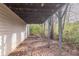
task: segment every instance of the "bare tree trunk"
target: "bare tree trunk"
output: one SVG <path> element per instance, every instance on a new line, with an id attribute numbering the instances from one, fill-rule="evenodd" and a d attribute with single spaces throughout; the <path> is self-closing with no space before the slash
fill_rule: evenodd
<path id="1" fill-rule="evenodd" d="M 63 29 L 65 21 L 65 18 L 63 23 L 63 16 L 66 14 L 67 10 L 69 4 L 67 4 L 65 9 L 64 10 L 63 12 L 61 8 L 56 15 L 58 18 L 58 25 L 59 29 L 58 27 L 59 35 L 59 47 L 61 50 L 62 46 L 62 37 Z"/>
<path id="2" fill-rule="evenodd" d="M 44 26 L 44 39 L 45 37 L 45 23 L 43 24 Z"/>
<path id="3" fill-rule="evenodd" d="M 59 29 L 58 27 L 59 31 L 58 29 L 59 33 L 59 48 L 62 48 L 62 20 L 63 19 L 59 18 L 58 23 Z"/>
<path id="4" fill-rule="evenodd" d="M 54 27 L 53 15 L 51 18 L 51 27 L 50 38 L 54 40 L 54 30 L 53 25 Z"/>
<path id="5" fill-rule="evenodd" d="M 51 25 L 50 27 L 51 23 L 51 19 L 49 17 L 48 22 L 48 49 L 50 46 L 50 33 Z"/>
<path id="6" fill-rule="evenodd" d="M 62 30 L 63 32 L 64 28 L 66 17 L 69 4 L 67 4 L 64 12 L 63 11 L 64 15 L 63 13 L 62 18 L 64 17 L 64 19 L 62 21 Z M 70 9 L 70 8 L 69 7 L 69 9 Z"/>

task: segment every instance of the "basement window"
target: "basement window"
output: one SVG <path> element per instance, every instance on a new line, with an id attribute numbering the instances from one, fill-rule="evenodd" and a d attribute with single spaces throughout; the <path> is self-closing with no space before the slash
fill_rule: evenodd
<path id="1" fill-rule="evenodd" d="M 4 35 L 4 55 L 6 55 L 6 43 L 7 35 Z"/>
<path id="2" fill-rule="evenodd" d="M 1 55 L 2 50 L 1 52 L 2 43 L 2 36 L 0 36 L 0 57 Z"/>
<path id="3" fill-rule="evenodd" d="M 17 38 L 16 33 L 13 33 L 12 36 L 12 49 L 16 48 L 16 40 Z"/>
<path id="4" fill-rule="evenodd" d="M 0 57 L 1 55 L 1 48 L 0 50 Z"/>
<path id="5" fill-rule="evenodd" d="M 2 36 L 0 36 L 0 48 L 2 44 Z"/>
<path id="6" fill-rule="evenodd" d="M 21 32 L 21 40 L 22 42 L 25 38 L 25 32 Z"/>

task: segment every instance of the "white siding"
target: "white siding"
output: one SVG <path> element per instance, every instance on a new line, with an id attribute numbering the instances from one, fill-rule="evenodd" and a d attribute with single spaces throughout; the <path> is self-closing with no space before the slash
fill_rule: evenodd
<path id="1" fill-rule="evenodd" d="M 23 41 L 25 37 L 26 25 L 26 23 L 19 17 L 6 6 L 4 4 L 0 4 L 0 52 L 1 50 L 0 54 L 3 55 L 7 55 L 20 43 L 22 42 L 20 41 Z M 26 32 L 26 34 L 27 34 L 27 33 Z"/>

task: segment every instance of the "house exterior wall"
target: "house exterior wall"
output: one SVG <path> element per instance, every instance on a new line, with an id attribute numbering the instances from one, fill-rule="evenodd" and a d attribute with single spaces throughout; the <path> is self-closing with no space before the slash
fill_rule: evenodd
<path id="1" fill-rule="evenodd" d="M 16 48 L 16 45 L 17 47 L 19 43 L 20 44 L 26 37 L 27 39 L 27 34 L 26 30 L 27 28 L 26 23 L 18 16 L 6 6 L 4 4 L 0 4 L 0 55 L 7 55 Z M 26 31 L 26 34 L 25 33 Z"/>

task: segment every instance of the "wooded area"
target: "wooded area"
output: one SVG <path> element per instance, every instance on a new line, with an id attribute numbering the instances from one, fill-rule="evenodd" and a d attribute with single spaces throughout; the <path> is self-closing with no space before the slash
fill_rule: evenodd
<path id="1" fill-rule="evenodd" d="M 78 15 L 79 9 L 78 11 L 79 7 L 78 8 L 79 4 L 74 4 L 64 3 L 60 4 L 62 3 L 47 3 L 49 4 L 45 3 L 22 3 L 24 4 L 18 3 L 20 4 L 14 3 L 15 4 L 9 3 L 11 4 L 6 3 L 5 4 L 1 4 L 0 9 L 0 14 L 1 12 L 0 19 L 0 47 L 1 45 L 0 51 L 0 55 L 18 56 L 67 56 L 71 55 L 70 56 L 74 55 L 76 56 L 78 55 L 79 57 L 79 13 Z"/>

